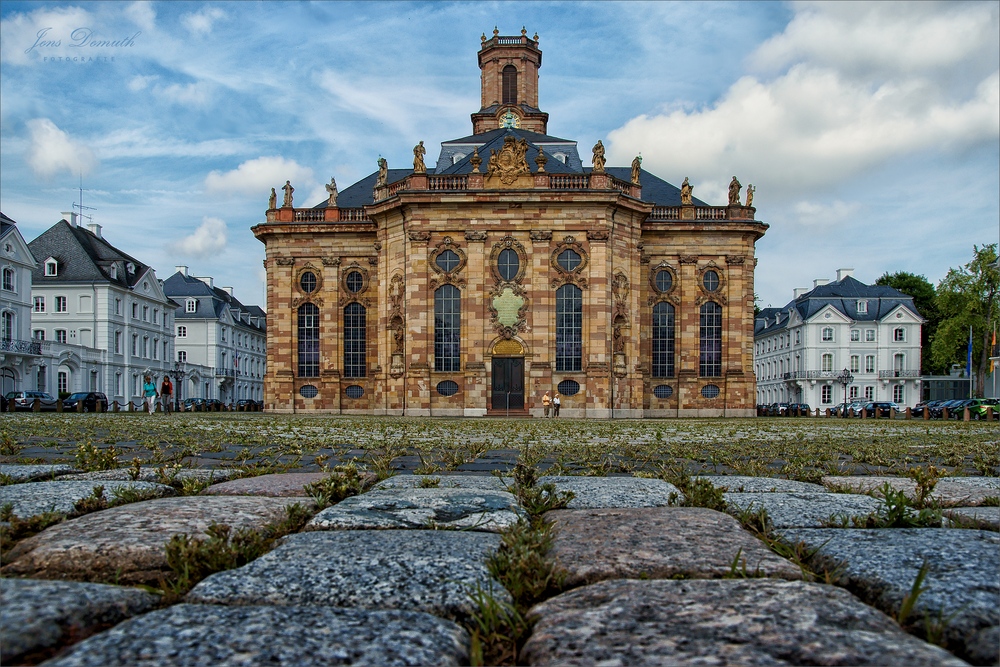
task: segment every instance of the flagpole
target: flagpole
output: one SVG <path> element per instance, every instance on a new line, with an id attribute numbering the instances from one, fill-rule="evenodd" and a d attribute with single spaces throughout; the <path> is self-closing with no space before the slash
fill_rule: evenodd
<path id="1" fill-rule="evenodd" d="M 968 397 L 969 399 L 973 398 L 972 360 L 973 334 L 973 328 L 970 323 L 970 331 L 967 352 L 967 372 L 969 379 L 969 392 Z"/>

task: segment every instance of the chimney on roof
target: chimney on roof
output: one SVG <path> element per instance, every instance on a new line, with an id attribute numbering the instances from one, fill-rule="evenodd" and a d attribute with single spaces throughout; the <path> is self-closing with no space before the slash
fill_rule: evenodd
<path id="1" fill-rule="evenodd" d="M 77 227 L 77 212 L 61 212 L 62 219 L 67 221 L 71 227 Z"/>
<path id="2" fill-rule="evenodd" d="M 793 289 L 793 299 L 797 299 L 801 296 L 809 291 L 809 288 L 798 287 Z"/>
<path id="3" fill-rule="evenodd" d="M 187 277 L 188 273 L 188 266 L 182 265 L 176 265 L 174 269 L 182 275 L 182 276 Z"/>
<path id="4" fill-rule="evenodd" d="M 827 279 L 823 278 L 821 279 L 815 279 L 813 282 L 813 287 L 814 289 L 820 286 L 827 285 L 830 281 Z"/>
<path id="5" fill-rule="evenodd" d="M 233 295 L 233 287 L 229 286 L 225 287 L 220 288 L 225 291 L 228 295 L 232 297 Z"/>
<path id="6" fill-rule="evenodd" d="M 210 288 L 214 288 L 214 281 L 212 277 L 203 277 L 195 276 L 196 279 L 200 280 L 209 286 Z"/>
<path id="7" fill-rule="evenodd" d="M 91 233 L 98 238 L 102 238 L 102 225 L 95 223 L 91 223 L 87 225 L 87 226 Z"/>
<path id="8" fill-rule="evenodd" d="M 837 281 L 841 281 L 844 278 L 853 276 L 854 268 L 842 268 L 837 270 L 836 274 L 837 276 Z"/>

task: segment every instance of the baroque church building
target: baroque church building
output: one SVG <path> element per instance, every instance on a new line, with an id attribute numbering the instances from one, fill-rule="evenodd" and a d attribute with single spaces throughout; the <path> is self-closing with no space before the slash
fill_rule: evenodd
<path id="1" fill-rule="evenodd" d="M 638 156 L 629 167 L 606 166 L 601 141 L 583 163 L 576 142 L 548 134 L 548 115 L 538 107 L 538 73 L 542 58 L 537 35 L 501 36 L 495 29 L 491 39 L 483 35 L 477 61 L 481 70 L 482 107 L 472 115 L 472 134 L 442 143 L 436 163 L 425 165 L 423 141 L 414 147 L 413 167 L 392 168 L 380 157 L 377 171 L 340 192 L 331 178 L 328 201 L 298 209 L 287 181 L 281 206 L 273 189 L 265 220 L 252 229 L 266 247 L 268 338 L 264 400 L 267 411 L 429 416 L 542 415 L 542 394 L 561 395 L 561 416 L 599 418 L 752 416 L 755 412 L 753 357 L 754 248 L 768 226 L 755 220 L 750 186 L 742 203 L 739 182 L 733 177 L 727 206 L 711 206 L 695 198 L 687 178 L 679 188 L 642 169 Z"/>

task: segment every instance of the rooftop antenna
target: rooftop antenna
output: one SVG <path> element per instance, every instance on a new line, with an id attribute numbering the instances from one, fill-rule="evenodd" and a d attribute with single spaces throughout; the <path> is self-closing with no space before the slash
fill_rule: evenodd
<path id="1" fill-rule="evenodd" d="M 79 199 L 79 203 L 74 203 L 72 207 L 78 210 L 80 218 L 85 218 L 88 222 L 93 223 L 93 216 L 84 213 L 85 210 L 97 211 L 96 208 L 83 205 L 82 172 L 81 172 L 80 176 Z"/>

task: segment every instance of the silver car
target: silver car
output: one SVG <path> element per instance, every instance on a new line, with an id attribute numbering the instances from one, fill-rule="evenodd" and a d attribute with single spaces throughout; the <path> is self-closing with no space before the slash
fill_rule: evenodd
<path id="1" fill-rule="evenodd" d="M 36 391 L 13 391 L 6 394 L 5 398 L 8 402 L 13 401 L 15 410 L 32 410 L 35 399 L 39 400 L 41 410 L 53 411 L 57 410 L 57 405 L 58 401 L 46 392 Z"/>

